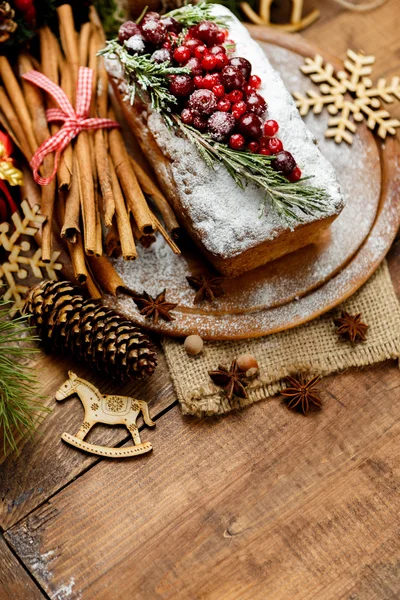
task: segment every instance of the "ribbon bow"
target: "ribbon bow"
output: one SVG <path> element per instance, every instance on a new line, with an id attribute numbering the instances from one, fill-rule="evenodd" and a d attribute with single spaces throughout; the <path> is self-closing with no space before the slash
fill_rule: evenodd
<path id="1" fill-rule="evenodd" d="M 23 76 L 24 79 L 46 91 L 56 101 L 60 108 L 54 108 L 46 110 L 46 116 L 49 123 L 56 122 L 63 122 L 62 127 L 51 137 L 41 144 L 34 154 L 30 162 L 35 181 L 41 185 L 48 185 L 55 176 L 57 171 L 59 158 L 66 147 L 81 131 L 94 129 L 119 127 L 118 122 L 104 118 L 89 118 L 92 91 L 93 69 L 80 66 L 76 91 L 76 112 L 72 106 L 63 90 L 44 75 L 37 71 L 31 71 Z M 38 172 L 45 156 L 53 152 L 55 153 L 53 174 L 43 179 Z"/>

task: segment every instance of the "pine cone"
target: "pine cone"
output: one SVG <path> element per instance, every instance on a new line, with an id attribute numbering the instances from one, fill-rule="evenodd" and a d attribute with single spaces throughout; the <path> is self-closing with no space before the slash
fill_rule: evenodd
<path id="1" fill-rule="evenodd" d="M 15 11 L 13 10 L 8 2 L 0 2 L 0 44 L 7 41 L 12 33 L 17 29 L 17 23 L 13 20 L 15 15 Z"/>
<path id="2" fill-rule="evenodd" d="M 38 334 L 47 348 L 65 353 L 87 362 L 93 367 L 120 380 L 131 378 L 136 379 L 148 377 L 155 371 L 157 360 L 156 349 L 142 330 L 112 310 L 104 307 L 100 301 L 82 297 L 82 289 L 67 282 L 56 282 L 47 280 L 30 289 L 27 295 L 23 312 L 30 315 L 30 323 L 37 328 Z"/>

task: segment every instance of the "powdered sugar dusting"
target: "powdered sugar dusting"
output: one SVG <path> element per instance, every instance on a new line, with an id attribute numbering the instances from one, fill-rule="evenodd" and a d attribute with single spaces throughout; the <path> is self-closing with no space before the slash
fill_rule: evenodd
<path id="1" fill-rule="evenodd" d="M 260 208 L 264 200 L 264 191 L 250 183 L 244 191 L 235 184 L 224 167 L 219 165 L 213 170 L 206 166 L 191 143 L 177 136 L 167 128 L 159 114 L 153 112 L 149 115 L 148 126 L 161 150 L 172 160 L 172 172 L 184 209 L 205 246 L 211 253 L 223 257 L 232 257 L 268 239 L 273 239 L 283 230 L 282 223 L 270 205 L 266 207 L 267 214 L 259 218 Z M 275 119 L 280 123 L 279 135 L 285 146 L 294 156 L 306 176 L 313 177 L 309 184 L 326 190 L 330 199 L 327 214 L 335 214 L 342 208 L 343 201 L 333 168 L 316 147 L 312 136 L 299 115 L 294 103 L 281 78 L 267 60 L 261 48 L 237 19 L 233 17 L 229 24 L 230 36 L 237 44 L 236 55 L 246 57 L 253 64 L 253 72 L 259 75 L 263 82 L 259 92 L 268 102 L 268 118 Z M 227 9 L 216 4 L 212 10 L 217 14 L 232 14 Z M 316 218 L 308 217 L 310 221 Z"/>

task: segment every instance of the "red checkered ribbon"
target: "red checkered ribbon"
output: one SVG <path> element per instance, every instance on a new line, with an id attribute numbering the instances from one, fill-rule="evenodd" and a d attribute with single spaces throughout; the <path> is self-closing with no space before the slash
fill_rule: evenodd
<path id="1" fill-rule="evenodd" d="M 35 181 L 41 185 L 48 185 L 55 176 L 57 171 L 59 158 L 66 147 L 81 131 L 94 129 L 119 127 L 118 122 L 104 118 L 89 118 L 92 90 L 93 70 L 86 67 L 80 67 L 76 92 L 76 111 L 72 106 L 63 90 L 40 72 L 32 71 L 22 76 L 24 79 L 46 91 L 56 101 L 60 108 L 54 108 L 46 111 L 46 116 L 49 123 L 56 122 L 63 123 L 62 127 L 39 147 L 30 161 Z M 38 171 L 46 155 L 55 152 L 54 168 L 51 176 L 44 178 L 39 175 Z"/>

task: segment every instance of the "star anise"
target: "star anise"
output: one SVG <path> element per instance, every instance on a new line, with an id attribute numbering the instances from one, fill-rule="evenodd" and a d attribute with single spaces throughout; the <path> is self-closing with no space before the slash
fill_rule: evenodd
<path id="1" fill-rule="evenodd" d="M 236 361 L 234 359 L 229 370 L 226 366 L 219 365 L 218 369 L 214 371 L 209 371 L 209 375 L 213 382 L 218 386 L 223 387 L 227 398 L 231 400 L 234 395 L 243 398 L 247 398 L 247 394 L 245 387 L 249 384 L 245 372 L 240 372 Z"/>
<path id="2" fill-rule="evenodd" d="M 297 408 L 305 414 L 307 413 L 311 404 L 321 409 L 322 403 L 319 395 L 319 390 L 314 387 L 318 382 L 320 378 L 317 376 L 307 381 L 304 377 L 294 378 L 296 377 L 288 377 L 287 380 L 290 385 L 281 392 L 281 394 L 289 399 L 288 408 Z"/>
<path id="3" fill-rule="evenodd" d="M 197 291 L 194 300 L 194 304 L 198 304 L 204 300 L 207 300 L 211 302 L 215 300 L 215 298 L 223 295 L 224 291 L 220 285 L 222 278 L 216 277 L 212 278 L 208 278 L 204 275 L 199 276 L 190 276 L 186 277 L 189 285 Z"/>
<path id="4" fill-rule="evenodd" d="M 366 334 L 369 326 L 361 321 L 361 312 L 355 315 L 351 315 L 345 311 L 342 311 L 341 316 L 334 319 L 334 323 L 337 327 L 336 332 L 339 336 L 350 341 L 352 343 L 357 343 L 366 341 Z"/>
<path id="5" fill-rule="evenodd" d="M 166 289 L 165 289 L 155 298 L 154 298 L 144 291 L 142 295 L 133 297 L 133 300 L 140 310 L 140 314 L 145 316 L 145 318 L 152 318 L 154 325 L 158 323 L 160 317 L 166 321 L 173 321 L 174 317 L 169 313 L 178 305 L 175 303 L 170 303 L 165 301 Z"/>

